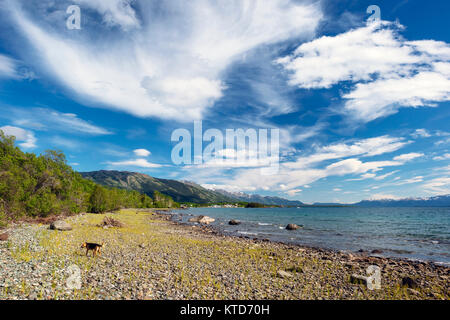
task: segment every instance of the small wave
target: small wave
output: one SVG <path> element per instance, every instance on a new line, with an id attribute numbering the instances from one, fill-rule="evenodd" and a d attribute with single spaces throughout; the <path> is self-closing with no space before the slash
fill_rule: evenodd
<path id="1" fill-rule="evenodd" d="M 258 225 L 263 226 L 269 226 L 272 224 L 268 223 L 260 223 L 259 221 Z"/>
<path id="2" fill-rule="evenodd" d="M 246 235 L 250 235 L 257 236 L 258 234 L 259 233 L 255 233 L 243 231 L 238 231 L 237 233 Z"/>

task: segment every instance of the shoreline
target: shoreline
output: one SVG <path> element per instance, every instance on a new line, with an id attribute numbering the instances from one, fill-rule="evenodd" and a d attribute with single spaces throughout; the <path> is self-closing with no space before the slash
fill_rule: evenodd
<path id="1" fill-rule="evenodd" d="M 0 243 L 0 299 L 179 299 L 183 300 L 200 299 L 248 300 L 261 299 L 293 300 L 320 299 L 450 299 L 448 290 L 450 268 L 425 262 L 412 262 L 407 260 L 361 256 L 356 254 L 331 251 L 324 249 L 242 238 L 219 234 L 210 227 L 184 225 L 171 220 L 172 212 L 153 210 L 142 211 L 133 209 L 104 215 L 87 214 L 70 217 L 65 220 L 73 226 L 73 231 L 52 231 L 46 225 L 24 223 L 10 227 L 10 241 Z M 368 290 L 365 284 L 354 283 L 353 275 L 365 275 L 369 265 L 377 265 L 381 267 L 382 290 Z M 105 247 L 100 258 L 86 257 L 79 247 L 82 241 L 105 241 Z M 68 290 L 65 285 L 67 278 L 66 268 L 74 264 L 79 267 L 82 278 L 82 287 L 78 290 Z M 124 228 L 102 228 L 98 225 L 106 215 L 124 223 Z M 405 278 L 410 278 L 413 282 L 401 285 Z"/>
<path id="2" fill-rule="evenodd" d="M 341 250 L 332 248 L 328 248 L 292 242 L 286 241 L 280 241 L 257 237 L 252 237 L 248 235 L 238 235 L 232 233 L 228 234 L 220 229 L 218 226 L 212 225 L 206 225 L 198 223 L 182 222 L 172 219 L 180 213 L 174 213 L 175 210 L 171 210 L 160 213 L 170 215 L 172 221 L 182 226 L 194 226 L 192 225 L 201 226 L 201 230 L 207 229 L 211 230 L 211 233 L 219 236 L 223 236 L 233 238 L 251 240 L 259 242 L 264 242 L 297 247 L 304 249 L 308 249 L 333 253 L 350 254 L 354 256 L 359 256 L 364 258 L 368 258 L 372 257 L 400 261 L 404 261 L 410 263 L 425 263 L 450 269 L 450 263 L 438 261 L 426 260 L 403 257 L 387 256 L 380 254 L 372 253 L 369 251 L 363 251 L 363 252 L 348 250 Z M 189 216 L 196 217 L 200 215 L 189 214 Z"/>

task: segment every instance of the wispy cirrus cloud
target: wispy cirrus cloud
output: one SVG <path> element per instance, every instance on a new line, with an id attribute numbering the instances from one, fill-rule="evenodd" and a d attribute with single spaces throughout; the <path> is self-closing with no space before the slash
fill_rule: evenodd
<path id="1" fill-rule="evenodd" d="M 424 189 L 429 192 L 433 194 L 439 194 L 441 195 L 446 194 L 450 194 L 450 178 L 449 176 L 445 176 L 427 181 L 423 186 Z"/>
<path id="2" fill-rule="evenodd" d="M 16 65 L 15 61 L 7 56 L 3 55 L 0 54 L 0 77 L 15 77 L 17 76 Z"/>
<path id="3" fill-rule="evenodd" d="M 394 160 L 397 161 L 409 161 L 413 160 L 417 158 L 423 157 L 425 155 L 422 153 L 407 153 L 409 154 L 404 154 L 394 157 Z"/>
<path id="4" fill-rule="evenodd" d="M 95 125 L 78 117 L 78 115 L 71 113 L 64 113 L 48 108 L 23 108 L 7 106 L 0 106 L 0 110 L 4 110 L 0 114 L 0 118 L 6 119 L 16 125 L 25 127 L 30 129 L 37 130 L 47 131 L 49 130 L 61 132 L 74 133 L 92 135 L 110 135 L 112 132 L 104 128 Z"/>
<path id="5" fill-rule="evenodd" d="M 33 56 L 23 57 L 30 60 L 35 56 L 39 57 L 38 61 L 29 61 L 41 66 L 61 84 L 73 92 L 77 98 L 99 106 L 124 111 L 140 117 L 154 117 L 184 121 L 201 118 L 205 111 L 223 96 L 224 83 L 221 75 L 232 63 L 254 48 L 293 38 L 312 36 L 322 16 L 319 2 L 282 0 L 266 1 L 220 1 L 210 2 L 198 0 L 186 2 L 114 1 L 91 1 L 77 0 L 79 4 L 94 10 L 103 17 L 107 27 L 121 26 L 124 34 L 113 39 L 106 37 L 109 45 L 101 44 L 102 39 L 93 40 L 83 32 L 72 33 L 54 28 L 53 24 L 35 21 L 29 13 L 34 8 L 21 5 L 26 2 L 7 1 L 14 22 L 35 49 Z M 57 17 L 61 15 L 62 3 L 55 8 L 55 1 L 42 1 L 39 6 L 49 12 L 59 10 Z"/>

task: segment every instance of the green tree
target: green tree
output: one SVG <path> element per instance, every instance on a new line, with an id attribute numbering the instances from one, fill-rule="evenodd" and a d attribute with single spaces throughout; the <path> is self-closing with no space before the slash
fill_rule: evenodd
<path id="1" fill-rule="evenodd" d="M 95 213 L 105 213 L 108 208 L 108 196 L 105 188 L 102 187 L 97 185 L 94 189 L 90 197 L 90 212 Z"/>

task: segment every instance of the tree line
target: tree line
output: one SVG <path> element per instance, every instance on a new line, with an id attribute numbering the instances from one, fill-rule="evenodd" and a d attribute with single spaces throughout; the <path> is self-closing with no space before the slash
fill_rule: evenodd
<path id="1" fill-rule="evenodd" d="M 117 210 L 121 208 L 152 208 L 175 207 L 179 206 L 171 197 L 155 191 L 153 195 L 153 199 L 149 196 L 138 192 L 115 188 L 104 187 L 84 178 L 67 164 L 66 157 L 62 152 L 50 150 L 39 156 L 33 153 L 25 153 L 15 146 L 15 137 L 5 135 L 0 129 L 0 226 L 5 225 L 8 220 L 13 220 L 23 217 L 46 217 L 52 215 L 64 214 L 69 215 L 84 212 L 100 213 Z"/>

